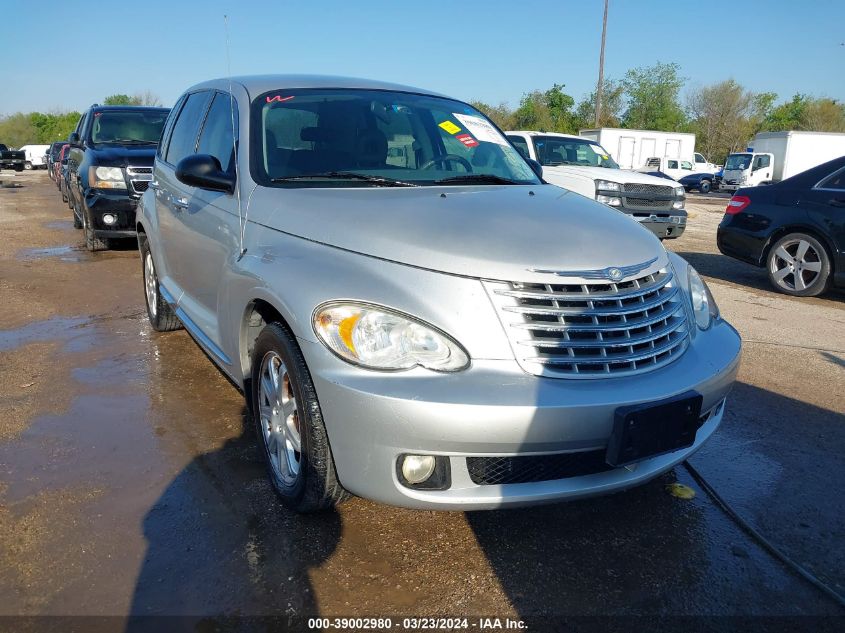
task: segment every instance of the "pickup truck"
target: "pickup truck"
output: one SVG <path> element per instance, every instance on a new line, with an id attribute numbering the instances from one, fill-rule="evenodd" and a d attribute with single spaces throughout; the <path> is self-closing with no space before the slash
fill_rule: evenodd
<path id="1" fill-rule="evenodd" d="M 684 188 L 674 181 L 634 171 L 622 170 L 605 149 L 594 140 L 565 134 L 527 131 L 508 131 L 505 136 L 525 158 L 537 161 L 542 165 L 543 178 L 548 182 L 608 205 L 630 216 L 661 239 L 677 238 L 684 232 L 687 219 Z"/>
<path id="2" fill-rule="evenodd" d="M 25 152 L 17 150 L 11 150 L 4 144 L 0 143 L 0 169 L 12 169 L 19 172 L 24 170 L 24 167 L 26 160 Z"/>

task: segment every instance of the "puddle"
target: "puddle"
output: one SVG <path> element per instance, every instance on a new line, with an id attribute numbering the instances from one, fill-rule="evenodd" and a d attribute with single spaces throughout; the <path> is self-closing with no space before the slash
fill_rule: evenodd
<path id="1" fill-rule="evenodd" d="M 33 342 L 73 338 L 78 334 L 71 330 L 78 329 L 89 320 L 81 317 L 68 318 L 60 317 L 41 321 L 33 322 L 20 328 L 9 330 L 0 330 L 0 351 L 7 351 Z"/>
<path id="2" fill-rule="evenodd" d="M 65 245 L 60 246 L 43 248 L 31 248 L 22 250 L 17 254 L 17 258 L 26 260 L 56 257 L 62 261 L 77 262 L 82 261 L 86 257 L 79 247 Z"/>

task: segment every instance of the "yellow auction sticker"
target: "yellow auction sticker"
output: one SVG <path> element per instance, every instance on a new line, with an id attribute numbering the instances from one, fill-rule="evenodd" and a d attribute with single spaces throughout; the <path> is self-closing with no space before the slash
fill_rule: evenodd
<path id="1" fill-rule="evenodd" d="M 455 134 L 462 129 L 450 121 L 447 120 L 439 124 L 439 128 L 440 127 L 450 134 Z"/>

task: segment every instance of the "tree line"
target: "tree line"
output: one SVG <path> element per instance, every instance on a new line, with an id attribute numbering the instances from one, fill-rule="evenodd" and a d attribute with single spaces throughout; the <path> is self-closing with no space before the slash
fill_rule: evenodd
<path id="1" fill-rule="evenodd" d="M 77 111 L 44 113 L 40 112 L 18 113 L 0 118 L 0 142 L 12 147 L 19 147 L 29 144 L 49 144 L 55 141 L 66 139 L 75 128 L 82 114 Z M 161 101 L 158 96 L 148 90 L 133 95 L 121 94 L 108 95 L 103 101 L 102 105 L 145 105 L 158 106 L 162 105 Z"/>
<path id="2" fill-rule="evenodd" d="M 681 94 L 687 82 L 677 64 L 658 63 L 653 66 L 631 69 L 620 79 L 607 79 L 603 82 L 602 101 L 599 126 L 696 133 L 696 149 L 713 161 L 721 163 L 730 152 L 744 149 L 756 133 L 764 131 L 809 130 L 825 132 L 845 132 L 845 105 L 833 99 L 798 94 L 778 105 L 778 95 L 772 92 L 753 92 L 731 79 L 687 90 L 683 101 Z M 486 114 L 505 130 L 538 130 L 577 134 L 579 129 L 595 128 L 595 90 L 578 102 L 564 91 L 566 85 L 556 84 L 544 91 L 537 90 L 524 94 L 515 109 L 504 103 L 496 105 L 476 101 L 471 104 Z"/>
<path id="3" fill-rule="evenodd" d="M 722 163 L 729 152 L 744 149 L 756 133 L 762 131 L 808 130 L 827 132 L 845 132 L 845 105 L 833 99 L 799 94 L 780 104 L 774 92 L 753 92 L 731 79 L 688 89 L 683 100 L 681 94 L 687 83 L 676 63 L 658 63 L 653 66 L 629 69 L 621 79 L 606 79 L 603 83 L 600 126 L 696 133 L 696 148 L 711 160 Z M 565 84 L 555 84 L 547 90 L 535 90 L 523 95 L 517 107 L 513 108 L 506 103 L 494 105 L 476 101 L 472 104 L 492 119 L 503 129 L 527 129 L 577 134 L 580 129 L 595 127 L 595 90 L 578 101 L 565 92 Z M 0 119 L 0 142 L 15 147 L 35 143 L 44 144 L 66 138 L 75 127 L 80 116 L 80 112 L 15 113 Z M 121 105 L 161 105 L 160 98 L 147 90 L 133 95 L 117 94 L 106 97 L 102 104 Z"/>

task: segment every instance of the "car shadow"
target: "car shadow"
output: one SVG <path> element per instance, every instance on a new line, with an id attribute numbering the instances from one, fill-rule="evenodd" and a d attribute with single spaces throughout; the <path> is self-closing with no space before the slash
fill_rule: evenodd
<path id="1" fill-rule="evenodd" d="M 284 509 L 275 499 L 257 449 L 248 414 L 244 408 L 241 435 L 226 442 L 219 450 L 198 455 L 175 477 L 144 518 L 143 530 L 148 546 L 136 584 L 126 631 L 132 633 L 166 630 L 231 630 L 237 630 L 239 617 L 267 618 L 266 626 L 284 626 L 289 619 L 312 616 L 320 611 L 307 572 L 325 561 L 335 549 L 341 535 L 341 520 L 335 510 L 302 517 Z"/>
<path id="2" fill-rule="evenodd" d="M 647 484 L 613 495 L 533 508 L 466 513 L 467 520 L 514 610 L 535 630 L 560 622 L 560 617 L 628 616 L 837 614 L 837 605 L 800 578 L 791 574 L 727 517 L 694 482 L 682 464 Z M 837 545 L 845 536 L 840 518 L 845 512 L 845 499 L 830 499 L 830 490 L 845 487 L 845 462 L 840 452 L 829 447 L 845 445 L 845 426 L 840 413 L 823 409 L 747 384 L 736 385 L 722 424 L 708 443 L 690 459 L 698 470 L 739 513 L 788 553 L 833 586 L 844 581 L 845 553 Z M 571 626 L 594 624 L 599 631 L 614 624 L 639 630 L 640 620 L 573 621 Z M 692 501 L 670 495 L 666 485 L 677 481 L 698 490 Z M 728 617 L 725 630 L 735 630 Z"/>

